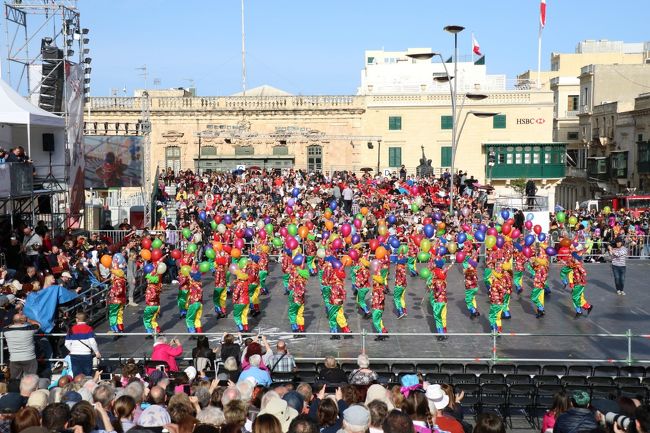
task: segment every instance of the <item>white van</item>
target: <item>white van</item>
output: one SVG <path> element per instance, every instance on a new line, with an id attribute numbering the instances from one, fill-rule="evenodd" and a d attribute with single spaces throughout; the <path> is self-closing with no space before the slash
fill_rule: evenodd
<path id="1" fill-rule="evenodd" d="M 599 204 L 597 200 L 587 200 L 589 201 L 584 201 L 580 203 L 576 202 L 576 210 L 582 210 L 584 209 L 588 211 L 595 210 L 597 213 L 599 210 Z"/>

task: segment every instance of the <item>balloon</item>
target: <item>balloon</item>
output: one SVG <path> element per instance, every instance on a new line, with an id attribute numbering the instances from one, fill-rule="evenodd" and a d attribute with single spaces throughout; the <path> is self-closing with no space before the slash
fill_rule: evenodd
<path id="1" fill-rule="evenodd" d="M 498 225 L 502 225 L 505 221 L 499 214 L 496 219 L 496 221 Z"/>
<path id="2" fill-rule="evenodd" d="M 532 245 L 535 241 L 535 236 L 531 234 L 529 234 L 525 236 L 524 241 L 525 245 L 528 246 Z"/>
<path id="3" fill-rule="evenodd" d="M 375 251 L 375 257 L 378 259 L 382 259 L 387 256 L 387 251 L 383 246 L 379 246 Z"/>
<path id="4" fill-rule="evenodd" d="M 410 208 L 412 212 L 416 213 L 417 212 L 419 211 L 419 208 L 417 204 L 416 203 L 412 203 Z"/>
<path id="5" fill-rule="evenodd" d="M 272 239 L 272 243 L 274 247 L 278 248 L 282 246 L 282 239 L 276 237 Z"/>
<path id="6" fill-rule="evenodd" d="M 297 226 L 294 224 L 289 224 L 287 227 L 287 232 L 290 234 L 288 235 L 295 236 L 297 233 Z"/>
<path id="7" fill-rule="evenodd" d="M 230 253 L 233 258 L 240 258 L 241 256 L 241 250 L 237 248 L 232 248 Z"/>
<path id="8" fill-rule="evenodd" d="M 361 242 L 361 238 L 360 235 L 356 234 L 353 234 L 351 240 L 352 244 L 356 245 L 357 244 Z"/>
<path id="9" fill-rule="evenodd" d="M 431 272 L 427 267 L 420 269 L 419 276 L 423 279 L 429 279 L 431 276 Z"/>
<path id="10" fill-rule="evenodd" d="M 237 263 L 231 263 L 231 265 L 229 267 L 229 271 L 231 274 L 235 274 L 239 272 L 239 268 Z"/>
<path id="11" fill-rule="evenodd" d="M 467 224 L 462 224 L 461 227 L 463 231 L 469 233 L 471 231 L 471 227 Z"/>
<path id="12" fill-rule="evenodd" d="M 293 207 L 295 204 L 295 200 L 292 198 L 290 198 L 287 203 L 287 204 L 289 207 Z"/>
<path id="13" fill-rule="evenodd" d="M 216 230 L 217 228 L 217 224 L 215 220 L 211 220 L 213 221 L 210 221 L 210 225 L 212 230 Z"/>
<path id="14" fill-rule="evenodd" d="M 324 213 L 324 218 L 327 219 L 331 218 L 332 214 L 332 213 L 331 209 L 327 208 Z"/>
<path id="15" fill-rule="evenodd" d="M 101 263 L 104 267 L 109 268 L 111 267 L 112 263 L 112 256 L 108 255 L 103 255 L 100 260 Z"/>
<path id="16" fill-rule="evenodd" d="M 439 246 L 437 250 L 437 255 L 439 256 L 443 256 L 447 254 L 447 248 L 443 246 Z"/>
<path id="17" fill-rule="evenodd" d="M 604 206 L 603 208 L 603 212 L 606 216 L 607 215 L 611 213 L 611 208 L 608 206 Z"/>
<path id="18" fill-rule="evenodd" d="M 154 269 L 154 268 L 153 264 L 149 263 L 148 263 L 144 265 L 143 270 L 145 273 L 146 274 L 150 274 Z"/>
<path id="19" fill-rule="evenodd" d="M 355 249 L 351 249 L 348 253 L 348 255 L 351 259 L 352 260 L 356 261 L 359 259 L 360 255 L 359 251 Z"/>
<path id="20" fill-rule="evenodd" d="M 445 260 L 441 258 L 439 258 L 435 260 L 435 263 L 436 267 L 441 268 L 443 268 L 445 263 Z"/>
<path id="21" fill-rule="evenodd" d="M 207 249 L 206 249 L 204 253 L 207 258 L 211 259 L 215 259 L 216 255 L 216 253 L 213 249 L 209 248 Z"/>
<path id="22" fill-rule="evenodd" d="M 226 214 L 223 219 L 223 220 L 227 226 L 228 225 L 232 223 L 232 216 L 228 214 Z"/>
<path id="23" fill-rule="evenodd" d="M 526 220 L 524 224 L 524 226 L 527 230 L 531 230 L 533 226 L 533 224 L 531 220 Z"/>
<path id="24" fill-rule="evenodd" d="M 584 220 L 580 222 L 582 223 L 581 224 L 585 229 L 589 227 L 589 221 L 585 220 Z"/>
<path id="25" fill-rule="evenodd" d="M 330 235 L 330 232 L 326 230 L 324 231 L 323 231 L 322 235 L 322 239 L 325 240 L 329 239 Z"/>
<path id="26" fill-rule="evenodd" d="M 143 238 L 141 241 L 141 247 L 144 249 L 150 249 L 152 244 L 152 243 L 151 239 L 147 238 Z"/>
<path id="27" fill-rule="evenodd" d="M 433 215 L 433 219 L 436 221 L 440 221 L 442 219 L 441 214 L 440 212 L 435 212 Z"/>
<path id="28" fill-rule="evenodd" d="M 288 235 L 288 231 L 286 227 L 281 227 L 279 231 L 279 234 L 283 237 L 287 237 Z"/>
<path id="29" fill-rule="evenodd" d="M 309 229 L 305 226 L 301 226 L 298 230 L 298 235 L 303 239 L 304 239 L 308 236 L 309 232 Z"/>
<path id="30" fill-rule="evenodd" d="M 206 217 L 207 216 L 205 211 L 203 210 L 202 209 L 199 213 L 199 218 L 203 221 L 205 221 Z"/>
<path id="31" fill-rule="evenodd" d="M 395 238 L 392 238 L 390 242 L 390 246 L 395 249 L 397 249 L 400 247 L 400 243 L 399 239 Z"/>
<path id="32" fill-rule="evenodd" d="M 350 235 L 351 233 L 352 228 L 351 228 L 350 224 L 346 223 L 344 224 L 342 224 L 340 228 L 340 232 L 343 237 L 346 237 Z"/>
<path id="33" fill-rule="evenodd" d="M 457 234 L 456 239 L 459 244 L 463 244 L 467 239 L 467 235 L 466 234 L 461 232 L 462 233 L 458 233 L 458 236 Z"/>
<path id="34" fill-rule="evenodd" d="M 234 242 L 234 246 L 240 250 L 244 248 L 245 244 L 244 240 L 240 238 L 236 238 Z"/>
<path id="35" fill-rule="evenodd" d="M 345 267 L 352 265 L 352 258 L 348 255 L 343 255 L 340 260 L 344 268 Z"/>
<path id="36" fill-rule="evenodd" d="M 182 230 L 182 234 L 184 238 L 189 239 L 191 238 L 192 234 L 191 230 L 189 228 L 185 228 Z"/>
<path id="37" fill-rule="evenodd" d="M 439 222 L 437 225 L 437 229 L 440 230 L 444 230 L 446 226 L 447 225 L 443 222 Z"/>
<path id="38" fill-rule="evenodd" d="M 162 247 L 163 246 L 163 242 L 159 239 L 157 238 L 152 241 L 151 246 L 154 249 L 158 249 Z"/>
<path id="39" fill-rule="evenodd" d="M 458 251 L 455 256 L 456 260 L 457 263 L 461 263 L 465 260 L 466 256 L 466 253 L 463 251 Z"/>
<path id="40" fill-rule="evenodd" d="M 485 240 L 485 232 L 481 231 L 477 231 L 474 235 L 475 239 L 480 242 L 486 241 Z"/>
<path id="41" fill-rule="evenodd" d="M 294 256 L 292 260 L 292 263 L 297 266 L 301 266 L 304 263 L 305 259 L 303 255 L 302 254 L 298 254 Z"/>
<path id="42" fill-rule="evenodd" d="M 556 219 L 559 223 L 563 223 L 564 222 L 566 218 L 566 214 L 563 212 L 561 211 L 556 214 Z"/>
<path id="43" fill-rule="evenodd" d="M 514 245 L 513 246 L 516 250 L 521 252 L 523 249 L 522 245 L 520 243 L 516 242 L 512 244 Z"/>
<path id="44" fill-rule="evenodd" d="M 423 227 L 423 232 L 426 237 L 431 238 L 433 237 L 435 233 L 435 229 L 434 228 L 431 224 L 428 224 Z"/>
<path id="45" fill-rule="evenodd" d="M 329 207 L 332 211 L 336 210 L 337 206 L 337 202 L 334 200 L 333 200 L 329 203 Z"/>
<path id="46" fill-rule="evenodd" d="M 503 209 L 502 211 L 501 209 L 501 217 L 505 220 L 507 220 L 509 218 L 510 214 L 508 210 L 507 209 Z"/>
<path id="47" fill-rule="evenodd" d="M 547 247 L 545 251 L 548 256 L 555 256 L 557 253 L 557 251 L 552 247 Z"/>
<path id="48" fill-rule="evenodd" d="M 224 224 L 220 224 L 217 226 L 217 230 L 220 234 L 224 234 L 225 233 L 227 228 L 226 227 Z"/>
<path id="49" fill-rule="evenodd" d="M 294 187 L 292 191 L 292 196 L 297 198 L 300 193 L 300 189 L 296 187 Z"/>
<path id="50" fill-rule="evenodd" d="M 359 229 L 361 228 L 363 223 L 362 222 L 360 219 L 355 219 L 353 222 L 355 228 Z"/>
<path id="51" fill-rule="evenodd" d="M 379 245 L 379 241 L 376 239 L 372 239 L 368 241 L 368 244 L 371 251 L 375 251 Z"/>
<path id="52" fill-rule="evenodd" d="M 267 233 L 262 229 L 261 228 L 258 232 L 258 237 L 262 240 L 266 240 L 267 236 Z"/>
<path id="53" fill-rule="evenodd" d="M 210 271 L 210 263 L 205 261 L 199 264 L 199 270 L 201 273 L 205 273 Z"/>
<path id="54" fill-rule="evenodd" d="M 535 225 L 533 228 L 533 232 L 534 230 L 535 234 L 539 235 L 542 231 L 542 227 L 540 225 Z"/>
<path id="55" fill-rule="evenodd" d="M 446 247 L 449 253 L 452 254 L 456 253 L 458 246 L 455 242 L 449 242 Z"/>
<path id="56" fill-rule="evenodd" d="M 526 216 L 526 220 L 528 221 L 532 221 L 534 218 L 534 214 L 532 213 L 528 213 Z"/>
<path id="57" fill-rule="evenodd" d="M 393 225 L 397 222 L 397 218 L 393 215 L 392 214 L 388 216 L 387 221 L 389 224 Z"/>
<path id="58" fill-rule="evenodd" d="M 331 248 L 335 250 L 337 250 L 343 248 L 343 241 L 339 238 L 337 238 L 332 241 Z"/>
<path id="59" fill-rule="evenodd" d="M 422 241 L 420 243 L 420 249 L 425 253 L 430 251 L 431 247 L 431 242 L 427 239 L 422 239 Z"/>
<path id="60" fill-rule="evenodd" d="M 571 216 L 568 221 L 571 226 L 575 226 L 577 223 L 578 222 L 576 217 L 575 216 Z"/>
<path id="61" fill-rule="evenodd" d="M 514 239 L 518 239 L 521 234 L 520 230 L 515 228 L 516 229 L 513 229 L 510 235 L 511 238 Z"/>
<path id="62" fill-rule="evenodd" d="M 333 268 L 337 270 L 338 270 L 343 267 L 343 265 L 341 261 L 337 259 L 334 259 L 331 263 Z M 344 278 L 344 275 L 343 276 Z"/>
<path id="63" fill-rule="evenodd" d="M 291 206 L 287 206 L 286 208 L 285 206 L 285 213 L 289 215 L 292 215 L 293 213 L 293 208 Z"/>
<path id="64" fill-rule="evenodd" d="M 180 273 L 185 276 L 189 276 L 191 272 L 191 267 L 188 265 L 182 265 L 180 269 Z"/>
<path id="65" fill-rule="evenodd" d="M 328 231 L 332 231 L 334 227 L 334 223 L 330 220 L 326 220 L 325 222 L 325 226 Z"/>
<path id="66" fill-rule="evenodd" d="M 297 240 L 296 239 L 292 237 L 289 237 L 285 239 L 285 243 L 288 249 L 293 250 L 297 248 L 298 248 L 299 244 Z"/>
<path id="67" fill-rule="evenodd" d="M 274 231 L 274 228 L 272 224 L 271 223 L 267 223 L 264 227 L 265 230 L 267 234 L 272 235 Z"/>
<path id="68" fill-rule="evenodd" d="M 369 210 L 367 207 L 363 207 L 360 209 L 360 213 L 364 216 L 366 216 L 368 214 Z"/>
<path id="69" fill-rule="evenodd" d="M 253 237 L 255 233 L 253 229 L 249 227 L 244 232 L 244 238 L 248 239 L 246 240 L 251 240 Z"/>
<path id="70" fill-rule="evenodd" d="M 379 269 L 381 267 L 381 263 L 379 260 L 375 259 L 374 259 L 370 262 L 370 266 L 369 268 L 371 273 L 376 273 Z"/>
<path id="71" fill-rule="evenodd" d="M 540 242 L 544 242 L 545 241 L 547 236 L 546 235 L 545 233 L 541 233 L 538 235 L 538 239 Z"/>
<path id="72" fill-rule="evenodd" d="M 156 270 L 159 275 L 161 275 L 165 273 L 167 269 L 167 267 L 165 263 L 163 262 L 159 262 Z"/>
<path id="73" fill-rule="evenodd" d="M 151 259 L 153 262 L 157 262 L 158 261 L 162 258 L 163 254 L 161 250 L 157 248 L 151 251 Z"/>
<path id="74" fill-rule="evenodd" d="M 530 258 L 533 254 L 533 253 L 532 249 L 528 246 L 527 246 L 522 249 L 522 251 L 523 255 L 528 258 Z"/>
<path id="75" fill-rule="evenodd" d="M 496 237 L 493 235 L 488 235 L 485 239 L 485 247 L 489 249 L 490 248 L 494 247 L 496 244 Z"/>
<path id="76" fill-rule="evenodd" d="M 125 258 L 124 257 L 121 253 L 117 253 L 113 255 L 112 259 L 112 263 L 117 265 L 120 266 L 124 265 L 126 262 Z"/>
<path id="77" fill-rule="evenodd" d="M 388 230 L 386 226 L 384 225 L 380 225 L 377 230 L 379 235 L 381 236 L 385 236 L 387 234 Z"/>
<path id="78" fill-rule="evenodd" d="M 501 227 L 501 232 L 505 235 L 509 235 L 512 230 L 512 226 L 510 224 L 506 223 Z"/>
<path id="79" fill-rule="evenodd" d="M 401 244 L 398 250 L 398 253 L 403 254 L 407 254 L 408 252 L 408 245 L 404 244 L 402 246 Z"/>
<path id="80" fill-rule="evenodd" d="M 319 248 L 316 253 L 317 257 L 322 258 L 320 259 L 325 258 L 326 254 L 326 250 L 323 248 Z"/>
<path id="81" fill-rule="evenodd" d="M 147 249 L 144 249 L 140 251 L 140 255 L 143 260 L 147 261 L 151 260 L 151 251 Z"/>
<path id="82" fill-rule="evenodd" d="M 567 238 L 562 238 L 559 243 L 561 247 L 568 248 L 571 246 L 571 240 Z"/>
<path id="83" fill-rule="evenodd" d="M 488 228 L 486 233 L 487 233 L 488 236 L 496 236 L 498 233 L 497 229 L 493 227 L 489 227 L 491 228 Z"/>

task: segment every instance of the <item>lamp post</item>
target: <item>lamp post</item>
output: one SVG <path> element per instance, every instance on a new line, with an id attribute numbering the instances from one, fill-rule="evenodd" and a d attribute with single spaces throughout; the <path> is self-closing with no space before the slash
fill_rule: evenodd
<path id="1" fill-rule="evenodd" d="M 378 145 L 377 160 L 377 164 L 376 173 L 379 174 L 380 172 L 380 164 L 381 144 L 381 140 L 377 140 Z M 367 144 L 367 148 L 371 150 L 375 148 L 374 147 L 373 143 L 369 141 Z"/>

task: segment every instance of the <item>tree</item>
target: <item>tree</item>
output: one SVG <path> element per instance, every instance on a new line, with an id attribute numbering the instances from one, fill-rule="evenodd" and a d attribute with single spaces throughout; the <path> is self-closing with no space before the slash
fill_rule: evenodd
<path id="1" fill-rule="evenodd" d="M 527 180 L 524 178 L 519 178 L 517 179 L 511 180 L 510 185 L 510 186 L 517 194 L 521 196 L 522 200 L 522 206 L 524 202 L 524 197 L 526 193 L 526 186 Z"/>

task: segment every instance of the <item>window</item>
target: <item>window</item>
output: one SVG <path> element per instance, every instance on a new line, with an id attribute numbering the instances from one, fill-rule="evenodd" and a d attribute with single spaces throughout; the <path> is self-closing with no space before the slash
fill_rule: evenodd
<path id="1" fill-rule="evenodd" d="M 235 155 L 252 155 L 254 154 L 254 150 L 253 146 L 235 146 Z"/>
<path id="2" fill-rule="evenodd" d="M 280 145 L 278 146 L 274 146 L 272 149 L 272 154 L 275 155 L 288 155 L 288 147 L 284 145 Z"/>
<path id="3" fill-rule="evenodd" d="M 505 129 L 506 127 L 506 115 L 495 115 L 493 118 L 493 129 Z"/>
<path id="4" fill-rule="evenodd" d="M 522 154 L 520 153 L 516 153 L 515 156 L 515 163 L 519 165 L 520 164 L 522 164 Z"/>
<path id="5" fill-rule="evenodd" d="M 511 153 L 507 153 L 506 156 L 506 164 L 512 164 L 513 162 L 513 154 Z"/>
<path id="6" fill-rule="evenodd" d="M 180 147 L 176 146 L 170 146 L 165 149 L 165 167 L 170 168 L 176 172 L 180 171 L 181 167 L 181 152 Z"/>
<path id="7" fill-rule="evenodd" d="M 569 131 L 571 132 L 567 132 L 567 140 L 578 140 L 579 138 L 579 133 L 574 131 Z"/>
<path id="8" fill-rule="evenodd" d="M 402 128 L 402 120 L 401 116 L 389 116 L 389 130 L 401 130 Z"/>
<path id="9" fill-rule="evenodd" d="M 375 57 L 371 56 L 370 55 L 367 59 L 367 64 L 373 64 L 375 61 Z"/>
<path id="10" fill-rule="evenodd" d="M 201 156 L 214 156 L 217 154 L 215 146 L 202 146 L 201 149 Z"/>
<path id="11" fill-rule="evenodd" d="M 538 153 L 533 153 L 533 164 L 539 164 L 540 162 L 540 154 Z"/>
<path id="12" fill-rule="evenodd" d="M 506 162 L 506 154 L 502 153 L 500 153 L 498 154 L 497 163 L 500 164 L 505 164 Z"/>
<path id="13" fill-rule="evenodd" d="M 531 162 L 531 154 L 529 153 L 525 153 L 524 156 L 524 164 L 530 164 Z"/>
<path id="14" fill-rule="evenodd" d="M 389 147 L 389 167 L 400 167 L 402 163 L 401 152 L 401 147 Z"/>
<path id="15" fill-rule="evenodd" d="M 453 117 L 449 115 L 442 115 L 441 118 L 441 129 L 444 130 L 449 130 L 453 129 Z"/>
<path id="16" fill-rule="evenodd" d="M 322 171 L 322 147 L 318 145 L 311 145 L 307 147 L 307 167 L 309 172 L 315 172 Z"/>
<path id="17" fill-rule="evenodd" d="M 577 111 L 579 108 L 579 95 L 570 95 L 568 96 L 567 105 L 567 110 L 570 111 Z"/>
<path id="18" fill-rule="evenodd" d="M 444 167 L 450 167 L 451 165 L 452 153 L 451 149 L 452 150 L 451 146 L 445 146 L 441 147 L 441 166 Z"/>

